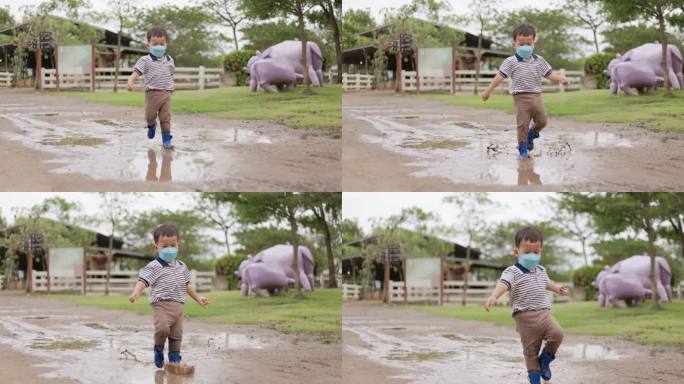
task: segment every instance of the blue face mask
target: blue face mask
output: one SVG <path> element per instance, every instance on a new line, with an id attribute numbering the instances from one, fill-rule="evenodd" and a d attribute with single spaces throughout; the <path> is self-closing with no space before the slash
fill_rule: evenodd
<path id="1" fill-rule="evenodd" d="M 518 261 L 520 264 L 528 270 L 531 271 L 535 269 L 541 257 L 539 254 L 533 253 L 527 253 L 519 256 Z"/>
<path id="2" fill-rule="evenodd" d="M 166 46 L 164 45 L 154 45 L 150 47 L 150 53 L 153 55 L 157 57 L 159 57 L 163 56 L 166 50 Z"/>
<path id="3" fill-rule="evenodd" d="M 533 52 L 533 47 L 528 45 L 521 45 L 516 48 L 516 54 L 521 57 L 525 60 L 530 58 L 532 56 Z"/>
<path id="4" fill-rule="evenodd" d="M 166 262 L 169 263 L 173 262 L 176 259 L 178 250 L 176 247 L 164 247 L 166 248 L 161 248 L 158 253 L 159 257 Z"/>

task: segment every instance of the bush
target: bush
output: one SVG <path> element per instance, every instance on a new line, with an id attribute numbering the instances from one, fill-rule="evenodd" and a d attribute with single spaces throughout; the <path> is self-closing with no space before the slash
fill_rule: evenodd
<path id="1" fill-rule="evenodd" d="M 247 79 L 249 78 L 249 74 L 244 71 L 243 69 L 247 64 L 250 58 L 255 55 L 256 51 L 252 50 L 237 50 L 239 51 L 234 51 L 224 56 L 223 64 L 226 71 L 231 72 L 235 74 L 237 79 L 237 85 L 242 86 L 247 85 Z"/>
<path id="2" fill-rule="evenodd" d="M 603 265 L 593 265 L 591 266 L 587 266 L 581 267 L 573 271 L 572 278 L 573 283 L 575 287 L 581 287 L 585 289 L 587 301 L 591 301 L 595 298 L 597 291 L 592 285 L 592 283 L 596 278 L 599 272 L 603 270 Z"/>
<path id="3" fill-rule="evenodd" d="M 217 260 L 215 264 L 215 270 L 218 278 L 226 278 L 228 282 L 228 290 L 237 289 L 239 280 L 235 273 L 242 261 L 246 259 L 246 256 L 240 255 L 236 255 L 232 256 L 225 256 Z"/>
<path id="4" fill-rule="evenodd" d="M 605 89 L 609 88 L 608 76 L 603 73 L 607 69 L 609 62 L 615 57 L 611 54 L 605 53 L 599 53 L 586 57 L 584 60 L 584 70 L 585 74 L 590 74 L 595 76 L 597 83 L 597 89 Z"/>

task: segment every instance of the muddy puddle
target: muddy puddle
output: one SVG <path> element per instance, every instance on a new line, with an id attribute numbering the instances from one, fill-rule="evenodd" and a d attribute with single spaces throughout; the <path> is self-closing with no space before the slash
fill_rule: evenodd
<path id="1" fill-rule="evenodd" d="M 345 332 L 352 332 L 361 342 L 345 345 L 345 351 L 382 365 L 396 369 L 397 374 L 393 378 L 406 380 L 417 383 L 439 383 L 450 382 L 457 377 L 460 383 L 496 384 L 515 382 L 526 382 L 524 376 L 524 361 L 519 339 L 512 337 L 494 337 L 478 336 L 474 329 L 470 334 L 448 332 L 447 327 L 424 325 L 398 320 L 345 316 L 343 326 Z M 573 365 L 585 361 L 595 362 L 619 360 L 628 357 L 630 353 L 613 349 L 609 346 L 568 342 L 563 344 L 556 356 L 563 366 Z"/>
<path id="2" fill-rule="evenodd" d="M 154 367 L 152 360 L 153 327 L 149 324 L 146 317 L 140 326 L 126 325 L 115 325 L 93 320 L 85 316 L 79 316 L 53 311 L 48 315 L 38 315 L 37 310 L 0 307 L 0 343 L 31 356 L 38 367 L 47 368 L 44 378 L 69 378 L 81 383 L 101 383 L 120 384 L 143 383 L 167 384 L 178 383 L 188 384 L 211 383 L 235 383 L 231 378 L 231 372 L 240 368 L 231 356 L 246 351 L 277 347 L 272 343 L 247 334 L 205 331 L 196 329 L 184 333 L 182 352 L 183 361 L 195 366 L 195 374 L 191 376 L 174 375 Z"/>
<path id="3" fill-rule="evenodd" d="M 226 178 L 232 162 L 239 160 L 231 157 L 230 148 L 244 144 L 257 145 L 270 145 L 274 140 L 261 131 L 243 128 L 227 127 L 223 129 L 210 129 L 197 125 L 182 123 L 172 124 L 175 150 L 164 150 L 161 146 L 160 128 L 157 129 L 157 136 L 151 140 L 147 138 L 143 122 L 134 116 L 122 116 L 118 119 L 104 118 L 96 112 L 84 112 L 68 109 L 60 110 L 22 105 L 2 104 L 0 108 L 0 118 L 10 121 L 16 129 L 1 131 L 3 138 L 19 142 L 27 147 L 50 153 L 55 156 L 50 162 L 57 166 L 51 171 L 58 174 L 79 173 L 97 180 L 165 182 L 197 182 L 221 180 Z"/>

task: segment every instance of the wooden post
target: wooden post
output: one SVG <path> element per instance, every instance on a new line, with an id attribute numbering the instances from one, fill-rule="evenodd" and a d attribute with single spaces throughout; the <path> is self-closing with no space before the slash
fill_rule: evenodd
<path id="1" fill-rule="evenodd" d="M 55 45 L 53 49 L 54 49 L 55 65 L 56 86 L 56 90 L 59 94 L 60 90 L 60 82 L 59 67 L 58 63 L 59 59 L 59 56 L 58 45 Z"/>
<path id="2" fill-rule="evenodd" d="M 33 269 L 32 264 L 33 264 L 32 241 L 32 236 L 30 233 L 28 238 L 27 263 L 27 292 L 31 294 L 33 293 Z"/>
<path id="3" fill-rule="evenodd" d="M 389 304 L 389 297 L 390 293 L 389 289 L 390 273 L 390 248 L 389 245 L 386 249 L 386 254 L 384 270 L 384 284 L 383 282 L 384 290 L 383 288 L 384 294 L 383 301 L 385 304 Z"/>
<path id="4" fill-rule="evenodd" d="M 439 294 L 440 306 L 443 306 L 444 302 L 444 265 L 445 259 L 444 261 L 444 256 L 440 256 L 440 271 L 439 290 Z"/>
<path id="5" fill-rule="evenodd" d="M 419 60 L 419 47 L 416 51 L 415 57 L 416 69 L 416 90 L 417 94 L 420 94 L 420 79 Z"/>
<path id="6" fill-rule="evenodd" d="M 200 65 L 199 68 L 198 85 L 200 90 L 203 90 L 205 87 L 205 67 Z"/>
<path id="7" fill-rule="evenodd" d="M 564 93 L 565 91 L 565 86 L 563 84 L 559 83 L 559 89 L 560 93 Z M 561 68 L 560 71 L 560 75 L 564 77 L 566 72 L 564 68 Z"/>
<path id="8" fill-rule="evenodd" d="M 50 291 L 51 282 L 50 269 L 50 257 L 49 250 L 48 248 L 47 259 L 47 292 L 49 295 Z"/>
<path id="9" fill-rule="evenodd" d="M 456 50 L 455 46 L 452 46 L 451 70 L 451 94 L 454 95 L 456 90 L 455 86 L 456 80 L 456 61 L 455 63 L 456 55 Z"/>
<path id="10" fill-rule="evenodd" d="M 43 80 L 42 73 L 42 50 L 40 46 L 41 42 L 39 36 L 38 41 L 38 46 L 36 50 L 35 56 L 36 60 L 36 73 L 35 75 L 37 83 L 38 90 L 42 92 L 42 84 Z"/>
<path id="11" fill-rule="evenodd" d="M 406 271 L 407 273 L 406 262 L 406 257 L 402 258 L 402 266 L 404 285 L 404 304 L 406 304 L 408 303 L 407 296 L 408 293 L 407 288 L 407 276 Z"/>
<path id="12" fill-rule="evenodd" d="M 83 247 L 83 258 L 82 285 L 83 296 L 87 294 L 87 266 L 88 268 L 87 261 L 87 257 L 88 249 L 87 247 Z"/>
<path id="13" fill-rule="evenodd" d="M 396 69 L 397 75 L 396 73 L 397 88 L 402 95 L 404 91 L 403 88 L 403 73 L 402 75 L 403 70 L 402 67 L 403 63 L 402 54 L 400 47 L 399 47 L 396 58 Z"/>
<path id="14" fill-rule="evenodd" d="M 96 51 L 95 44 L 91 44 L 91 92 L 95 92 L 95 78 L 96 58 Z"/>

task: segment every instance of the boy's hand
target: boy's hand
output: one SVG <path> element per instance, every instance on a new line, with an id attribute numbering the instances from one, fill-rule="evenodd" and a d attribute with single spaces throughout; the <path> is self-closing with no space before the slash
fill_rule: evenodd
<path id="1" fill-rule="evenodd" d="M 558 289 L 558 293 L 561 295 L 567 295 L 569 292 L 568 288 L 564 286 L 560 286 Z"/>
<path id="2" fill-rule="evenodd" d="M 490 93 L 486 91 L 484 91 L 481 96 L 484 103 L 485 102 L 489 99 L 490 96 Z"/>
<path id="3" fill-rule="evenodd" d="M 135 86 L 134 82 L 129 79 L 127 83 L 127 87 L 128 91 L 133 91 L 135 87 Z"/>
<path id="4" fill-rule="evenodd" d="M 129 300 L 131 303 L 135 303 L 136 299 L 137 300 L 139 296 L 139 294 L 134 292 L 134 293 L 129 296 Z"/>
<path id="5" fill-rule="evenodd" d="M 487 301 L 486 301 L 484 305 L 484 309 L 488 312 L 490 311 L 491 307 L 495 305 L 496 303 L 496 299 L 493 297 L 489 297 Z"/>
<path id="6" fill-rule="evenodd" d="M 559 81 L 559 83 L 563 85 L 567 85 L 569 84 L 569 80 L 565 77 L 560 77 L 558 81 Z"/>
<path id="7" fill-rule="evenodd" d="M 201 296 L 198 299 L 198 303 L 203 307 L 204 307 L 209 304 L 209 300 L 205 297 Z"/>

